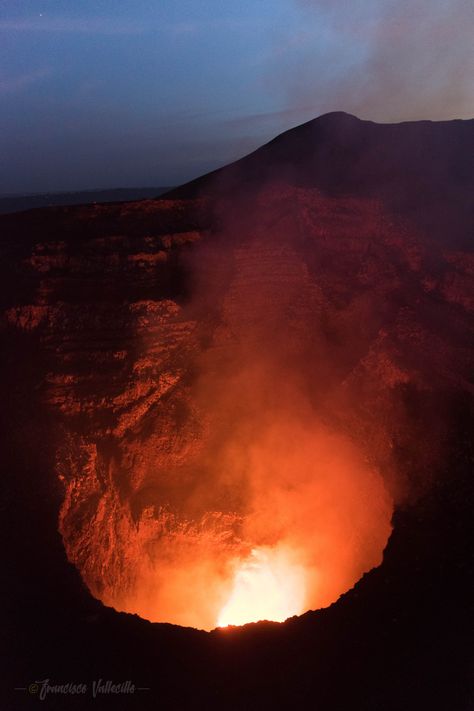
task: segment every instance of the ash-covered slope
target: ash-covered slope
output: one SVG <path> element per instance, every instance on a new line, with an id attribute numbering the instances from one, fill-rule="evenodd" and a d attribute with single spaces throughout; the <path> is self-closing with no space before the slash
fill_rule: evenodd
<path id="1" fill-rule="evenodd" d="M 7 504 L 2 531 L 11 583 L 3 590 L 10 648 L 7 681 L 12 708 L 24 708 L 22 697 L 12 690 L 38 678 L 59 681 L 132 676 L 151 690 L 135 699 L 138 707 L 203 708 L 384 708 L 468 708 L 467 633 L 471 480 L 473 254 L 461 244 L 470 227 L 464 212 L 454 244 L 451 231 L 429 230 L 432 203 L 411 190 L 410 173 L 393 171 L 359 191 L 357 153 L 339 151 L 335 169 L 333 138 L 352 146 L 351 130 L 344 139 L 343 123 L 362 126 L 370 145 L 385 127 L 335 114 L 314 121 L 326 125 L 314 151 L 305 125 L 273 141 L 292 140 L 296 147 L 291 175 L 261 164 L 257 178 L 242 160 L 233 182 L 217 180 L 219 190 L 199 185 L 199 197 L 37 211 L 2 218 L 2 382 L 10 405 L 3 408 L 4 498 Z M 220 550 L 237 545 L 246 487 L 228 488 L 220 472 L 229 472 L 228 433 L 240 432 L 240 443 L 255 445 L 254 434 L 274 411 L 280 415 L 275 432 L 293 449 L 302 426 L 319 422 L 354 442 L 383 476 L 395 503 L 394 529 L 380 567 L 370 572 L 333 606 L 281 626 L 257 626 L 237 634 L 205 633 L 150 623 L 103 608 L 88 592 L 111 606 L 160 620 L 156 576 L 175 549 L 163 549 L 162 541 L 189 542 L 195 561 L 208 544 Z M 421 182 L 444 187 L 443 215 L 455 213 L 471 177 L 463 151 L 449 151 L 453 162 L 443 159 L 433 182 L 432 165 L 412 162 Z M 424 123 L 412 125 L 419 142 L 441 152 L 432 130 L 449 146 L 453 125 L 472 135 L 472 122 Z M 181 620 L 189 620 L 206 598 L 194 570 Z M 357 561 L 341 591 L 379 561 L 358 558 L 348 541 L 349 560 Z M 372 192 L 392 182 L 403 199 L 397 209 L 388 190 Z M 310 173 L 320 180 L 327 170 L 327 186 L 310 181 Z M 66 561 L 66 553 L 88 588 Z M 395 159 L 397 146 L 384 147 Z M 227 465 L 214 471 L 212 461 Z"/>

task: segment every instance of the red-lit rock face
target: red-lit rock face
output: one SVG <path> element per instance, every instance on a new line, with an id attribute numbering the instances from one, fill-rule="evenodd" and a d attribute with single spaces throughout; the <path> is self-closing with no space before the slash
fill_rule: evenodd
<path id="1" fill-rule="evenodd" d="M 406 482 L 414 472 L 400 472 L 393 459 L 394 446 L 413 442 L 420 434 L 406 423 L 404 397 L 409 388 L 429 389 L 434 382 L 464 388 L 468 373 L 467 354 L 458 335 L 466 328 L 465 310 L 470 308 L 469 264 L 458 251 L 434 257 L 432 247 L 407 224 L 392 222 L 377 201 L 322 197 L 320 192 L 279 186 L 263 190 L 255 203 L 226 219 L 226 206 L 222 205 L 217 227 L 208 233 L 185 222 L 186 203 L 140 203 L 124 210 L 156 212 L 157 233 L 93 236 L 78 246 L 63 239 L 35 245 L 25 267 L 38 282 L 33 303 L 9 309 L 9 322 L 23 329 L 39 329 L 52 357 L 46 396 L 60 414 L 64 434 L 58 453 L 57 472 L 65 486 L 59 524 L 67 553 L 93 594 L 107 604 L 155 620 L 205 628 L 266 617 L 277 620 L 331 603 L 380 561 L 390 532 L 393 504 L 411 492 Z M 184 299 L 168 287 L 169 273 L 184 263 L 191 290 Z M 428 469 L 435 445 L 419 442 L 419 466 Z M 175 221 L 187 229 L 164 230 Z"/>

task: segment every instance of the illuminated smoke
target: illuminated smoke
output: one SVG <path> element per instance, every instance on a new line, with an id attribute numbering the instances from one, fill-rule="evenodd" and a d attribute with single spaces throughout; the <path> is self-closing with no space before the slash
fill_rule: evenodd
<path id="1" fill-rule="evenodd" d="M 197 375 L 188 397 L 202 430 L 199 450 L 183 471 L 183 482 L 175 482 L 177 505 L 186 521 L 181 534 L 175 532 L 152 545 L 155 568 L 137 584 L 137 598 L 126 606 L 151 619 L 211 628 L 219 624 L 238 624 L 263 618 L 278 620 L 332 603 L 367 571 L 379 564 L 390 532 L 393 503 L 382 475 L 365 450 L 328 415 L 333 405 L 333 389 L 339 384 L 339 364 L 323 331 L 320 292 L 308 270 L 292 221 L 279 218 L 278 207 L 280 187 L 267 187 L 251 208 L 221 213 L 222 226 L 213 241 L 192 255 L 195 295 L 187 309 L 202 323 L 212 315 L 212 338 L 197 360 Z M 352 337 L 348 330 L 345 347 L 350 349 Z"/>
<path id="2" fill-rule="evenodd" d="M 360 224 L 372 231 L 375 212 L 372 203 L 322 199 L 319 193 L 270 184 L 250 201 L 234 201 L 217 206 L 215 233 L 188 251 L 188 268 L 192 294 L 181 313 L 175 309 L 170 316 L 177 334 L 186 328 L 193 345 L 175 352 L 185 377 L 171 379 L 169 395 L 147 414 L 146 425 L 118 442 L 123 454 L 106 471 L 91 461 L 86 483 L 72 484 L 65 499 L 60 524 L 70 559 L 76 562 L 92 592 L 108 605 L 154 620 L 206 629 L 265 618 L 276 620 L 329 605 L 380 562 L 390 533 L 396 487 L 389 463 L 387 438 L 382 430 L 379 440 L 362 435 L 364 428 L 377 428 L 360 411 L 357 391 L 343 384 L 366 350 L 378 333 L 378 322 L 373 300 L 356 294 L 360 287 L 345 273 L 317 269 L 326 257 L 320 225 L 336 220 L 339 239 L 350 230 L 339 249 L 360 249 Z M 377 381 L 390 366 L 385 357 L 372 373 Z M 386 376 L 389 383 L 403 382 L 404 375 L 395 369 Z M 131 462 L 127 481 L 122 467 Z M 347 297 L 341 293 L 341 283 L 347 285 Z M 164 347 L 158 339 L 150 347 Z M 111 479 L 104 485 L 104 470 Z M 304 214 L 310 222 L 301 227 Z M 139 390 L 141 369 L 136 371 Z"/>

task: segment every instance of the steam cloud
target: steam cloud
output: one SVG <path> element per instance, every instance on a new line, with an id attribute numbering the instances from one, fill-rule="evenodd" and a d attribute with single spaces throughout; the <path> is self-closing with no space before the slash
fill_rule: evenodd
<path id="1" fill-rule="evenodd" d="M 308 28 L 313 23 L 318 23 L 318 34 L 324 27 L 330 40 L 318 60 L 319 48 L 312 43 L 310 31 L 294 49 L 296 67 L 290 60 L 288 77 L 283 77 L 291 107 L 313 105 L 319 113 L 335 110 L 344 110 L 364 118 L 380 121 L 431 119 L 437 120 L 472 116 L 474 109 L 474 74 L 468 69 L 474 65 L 472 37 L 474 25 L 474 5 L 467 0 L 345 0 L 297 0 L 297 4 L 308 14 Z"/>
<path id="2" fill-rule="evenodd" d="M 160 493 L 162 501 L 173 501 L 182 522 L 171 535 L 158 537 L 149 547 L 155 566 L 146 570 L 137 585 L 137 598 L 127 600 L 127 608 L 152 619 L 213 629 L 231 591 L 238 567 L 249 568 L 252 556 L 270 558 L 280 570 L 282 564 L 304 581 L 299 588 L 295 579 L 296 608 L 289 608 L 289 615 L 329 605 L 354 584 L 362 574 L 381 563 L 383 550 L 390 535 L 394 493 L 374 461 L 369 461 L 366 449 L 335 421 L 335 392 L 340 382 L 341 360 L 324 330 L 320 291 L 308 269 L 306 247 L 300 240 L 294 217 L 282 214 L 279 186 L 267 186 L 255 202 L 222 206 L 219 234 L 192 253 L 190 265 L 194 278 L 194 297 L 187 307 L 189 316 L 209 325 L 209 340 L 197 363 L 197 375 L 190 389 L 190 408 L 201 429 L 200 442 L 172 483 L 172 491 Z M 345 331 L 344 353 L 351 351 L 351 333 Z M 370 319 L 370 309 L 362 317 Z"/>

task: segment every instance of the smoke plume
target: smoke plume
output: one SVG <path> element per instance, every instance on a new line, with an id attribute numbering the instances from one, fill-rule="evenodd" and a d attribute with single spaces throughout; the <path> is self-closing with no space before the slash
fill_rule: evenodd
<path id="1" fill-rule="evenodd" d="M 394 490 L 380 464 L 349 429 L 351 401 L 337 402 L 347 354 L 357 347 L 358 334 L 345 327 L 343 349 L 326 332 L 322 292 L 307 266 L 312 253 L 299 234 L 296 213 L 287 212 L 291 202 L 278 185 L 265 187 L 254 201 L 222 205 L 216 219 L 219 224 L 211 243 L 196 248 L 188 260 L 195 291 L 186 308 L 188 317 L 207 325 L 206 345 L 197 357 L 188 395 L 188 417 L 199 423 L 198 443 L 167 489 L 161 488 L 159 495 L 181 522 L 172 535 L 157 537 L 150 547 L 155 565 L 137 584 L 137 599 L 127 599 L 127 607 L 149 618 L 211 629 L 217 624 L 245 622 L 275 614 L 274 620 L 331 604 L 369 569 L 379 565 L 391 530 Z M 368 323 L 374 319 L 368 303 L 359 315 Z"/>
<path id="2" fill-rule="evenodd" d="M 437 120 L 472 116 L 474 111 L 474 87 L 473 72 L 468 70 L 474 63 L 472 36 L 474 25 L 474 7 L 468 0 L 381 0 L 359 0 L 355 2 L 319 0 L 298 0 L 298 4 L 307 15 L 307 32 L 288 54 L 288 76 L 278 76 L 279 85 L 283 81 L 290 107 L 314 105 L 316 114 L 334 110 L 343 110 L 374 121 L 391 121 L 428 119 Z M 318 36 L 328 37 L 323 49 L 312 38 L 311 28 L 318 26 Z"/>

